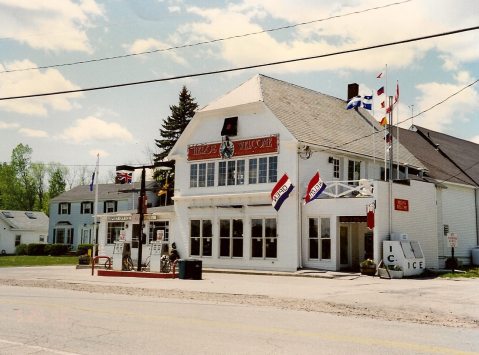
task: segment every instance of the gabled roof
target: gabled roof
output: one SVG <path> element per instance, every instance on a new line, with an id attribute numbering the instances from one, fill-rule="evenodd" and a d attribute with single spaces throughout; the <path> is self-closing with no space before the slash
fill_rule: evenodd
<path id="1" fill-rule="evenodd" d="M 44 212 L 30 211 L 20 211 L 0 210 L 0 220 L 4 221 L 8 225 L 13 229 L 21 230 L 38 231 L 42 231 L 47 232 L 48 230 L 49 219 Z"/>
<path id="2" fill-rule="evenodd" d="M 383 129 L 371 115 L 365 110 L 346 110 L 346 101 L 289 83 L 262 75 L 257 75 L 235 89 L 204 107 L 198 112 L 204 112 L 213 110 L 259 102 L 263 102 L 299 142 L 327 149 L 331 149 L 350 154 L 384 159 L 384 136 Z M 399 160 L 401 164 L 406 163 L 413 167 L 424 168 L 423 164 L 410 153 L 405 147 L 400 147 L 399 152 Z"/>
<path id="3" fill-rule="evenodd" d="M 399 139 L 402 145 L 406 146 L 427 168 L 427 176 L 431 177 L 439 182 L 451 182 L 470 185 L 476 185 L 472 179 L 471 179 L 465 174 L 437 148 L 441 148 L 441 146 L 437 147 L 433 144 L 420 132 L 415 130 L 399 129 Z M 476 152 L 476 159 L 479 160 L 479 156 Z"/>
<path id="4" fill-rule="evenodd" d="M 98 184 L 98 200 L 127 200 L 131 194 L 120 192 L 118 190 L 140 189 L 140 182 L 136 182 L 131 184 Z M 90 191 L 89 185 L 80 185 L 82 186 L 77 186 L 57 196 L 49 201 L 55 203 L 64 202 L 95 201 L 95 191 Z M 157 188 L 158 186 L 157 181 L 146 181 L 146 188 Z"/>
<path id="5" fill-rule="evenodd" d="M 416 125 L 415 128 L 420 135 L 426 140 L 430 142 L 441 154 L 455 165 L 456 169 L 461 170 L 464 175 L 468 176 L 469 180 L 473 181 L 475 186 L 479 186 L 479 145 L 470 141 L 465 140 L 442 133 L 430 130 Z"/>

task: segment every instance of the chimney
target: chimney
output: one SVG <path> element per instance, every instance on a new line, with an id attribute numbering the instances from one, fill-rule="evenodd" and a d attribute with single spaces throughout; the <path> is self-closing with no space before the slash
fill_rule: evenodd
<path id="1" fill-rule="evenodd" d="M 359 85 L 356 83 L 350 83 L 352 84 L 348 84 L 348 88 L 347 101 L 348 101 L 352 98 L 359 95 Z"/>

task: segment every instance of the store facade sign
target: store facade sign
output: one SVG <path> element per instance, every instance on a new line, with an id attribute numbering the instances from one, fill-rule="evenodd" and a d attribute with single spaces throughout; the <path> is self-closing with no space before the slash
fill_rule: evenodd
<path id="1" fill-rule="evenodd" d="M 230 154 L 225 154 L 224 149 L 225 145 L 224 142 L 210 143 L 190 145 L 188 147 L 188 160 L 190 161 L 212 159 L 217 159 L 230 157 L 253 155 L 273 153 L 277 153 L 279 144 L 278 135 L 272 135 L 270 136 L 241 140 L 229 141 L 233 146 L 228 148 L 228 152 L 233 152 Z"/>

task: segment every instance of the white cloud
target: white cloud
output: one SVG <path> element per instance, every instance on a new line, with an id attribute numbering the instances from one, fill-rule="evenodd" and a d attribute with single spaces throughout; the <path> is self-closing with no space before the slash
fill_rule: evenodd
<path id="1" fill-rule="evenodd" d="M 27 137 L 41 138 L 45 138 L 49 136 L 47 132 L 42 130 L 37 130 L 29 128 L 20 128 L 19 131 L 21 134 Z"/>
<path id="2" fill-rule="evenodd" d="M 479 94 L 476 88 L 473 86 L 464 90 L 459 94 L 452 97 L 438 107 L 414 119 L 414 123 L 420 126 L 424 126 L 430 129 L 443 132 L 449 126 L 456 123 L 461 123 L 468 122 L 477 108 L 477 103 L 479 100 Z M 440 102 L 461 89 L 465 86 L 463 80 L 469 77 L 469 73 L 461 72 L 456 75 L 457 83 L 443 83 L 433 82 L 420 84 L 415 87 L 422 93 L 420 97 L 416 98 L 417 106 L 416 112 L 421 112 Z"/>
<path id="3" fill-rule="evenodd" d="M 128 45 L 123 45 L 124 49 L 125 47 L 129 53 L 138 53 L 169 48 L 173 46 L 168 44 L 157 40 L 153 38 L 148 38 L 146 39 L 139 39 L 135 40 L 132 44 Z M 178 64 L 185 65 L 186 63 L 185 59 L 179 56 L 177 52 L 173 50 L 167 50 L 169 51 L 158 52 L 167 56 L 172 60 Z"/>
<path id="4" fill-rule="evenodd" d="M 19 124 L 15 123 L 9 123 L 2 121 L 0 121 L 0 129 L 15 129 L 19 127 Z"/>
<path id="5" fill-rule="evenodd" d="M 19 71 L 2 75 L 2 80 L 0 80 L 0 91 L 4 96 L 16 96 L 67 90 L 74 90 L 80 88 L 68 80 L 56 69 L 45 70 Z M 48 112 L 48 108 L 60 111 L 68 111 L 74 108 L 74 104 L 70 101 L 74 98 L 78 98 L 84 96 L 80 93 L 49 96 L 27 99 L 4 100 L 0 102 L 0 110 L 13 112 L 30 115 L 46 116 Z M 28 60 L 23 60 L 5 64 L 5 67 L 0 64 L 0 71 L 25 68 L 37 67 L 36 64 Z"/>
<path id="6" fill-rule="evenodd" d="M 477 17 L 471 9 L 477 7 L 477 2 L 470 0 L 461 3 L 445 0 L 439 1 L 426 0 L 419 2 L 413 2 L 373 11 L 309 24 L 275 32 L 218 42 L 213 57 L 220 57 L 235 66 L 241 66 L 324 54 L 437 33 L 473 24 L 477 21 Z M 378 1 L 366 0 L 360 2 L 342 1 L 327 2 L 322 4 L 312 0 L 300 0 L 292 2 L 279 2 L 275 0 L 245 0 L 238 4 L 230 5 L 226 8 L 198 7 L 187 8 L 189 12 L 204 19 L 182 26 L 178 32 L 188 37 L 187 42 L 206 40 L 261 31 L 271 26 L 264 25 L 265 13 L 276 22 L 288 25 L 349 13 L 379 6 Z M 479 58 L 478 42 L 473 39 L 473 33 L 464 33 L 457 36 L 453 36 L 356 53 L 300 62 L 268 68 L 268 71 L 292 72 L 347 69 L 373 71 L 387 63 L 390 68 L 410 66 L 432 49 L 436 49 L 454 59 L 456 63 L 473 60 Z M 198 56 L 211 55 L 207 48 L 198 47 Z M 430 10 L 441 8 L 438 12 Z"/>
<path id="7" fill-rule="evenodd" d="M 111 141 L 115 141 L 119 143 L 129 142 L 133 141 L 133 136 L 127 129 L 114 122 L 108 122 L 92 116 L 90 116 L 83 119 L 76 120 L 75 125 L 64 130 L 59 138 L 69 142 L 77 143 L 83 143 L 95 141 L 103 141 L 107 140 Z"/>
<path id="8" fill-rule="evenodd" d="M 28 0 L 0 0 L 0 30 L 3 37 L 7 37 L 36 49 L 40 49 L 57 51 L 62 50 L 92 52 L 85 30 L 90 27 L 92 19 L 103 14 L 102 7 L 93 0 L 84 0 L 80 1 L 66 0 L 32 1 Z"/>

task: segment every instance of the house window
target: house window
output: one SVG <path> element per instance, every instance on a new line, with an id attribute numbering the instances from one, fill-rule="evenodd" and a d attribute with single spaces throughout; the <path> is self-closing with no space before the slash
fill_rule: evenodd
<path id="1" fill-rule="evenodd" d="M 278 163 L 277 156 L 269 157 L 255 158 L 249 159 L 249 170 L 248 179 L 249 184 L 273 182 L 277 182 L 277 167 Z"/>
<path id="2" fill-rule="evenodd" d="M 330 218 L 309 218 L 309 226 L 308 230 L 309 238 L 309 259 L 322 260 L 331 260 L 331 248 L 330 225 Z"/>
<path id="3" fill-rule="evenodd" d="M 340 163 L 339 159 L 337 159 L 333 158 L 333 178 L 335 179 L 339 179 L 340 177 Z"/>
<path id="4" fill-rule="evenodd" d="M 117 201 L 113 201 L 114 200 L 110 201 L 105 201 L 104 204 L 104 213 L 108 213 L 117 212 Z"/>
<path id="5" fill-rule="evenodd" d="M 66 202 L 65 202 L 58 204 L 58 214 L 61 215 L 69 215 L 71 210 L 71 204 Z"/>
<path id="6" fill-rule="evenodd" d="M 190 256 L 212 256 L 212 225 L 211 220 L 190 220 Z"/>
<path id="7" fill-rule="evenodd" d="M 21 235 L 16 235 L 15 238 L 15 247 L 21 244 Z"/>
<path id="8" fill-rule="evenodd" d="M 358 179 L 359 181 L 361 175 L 360 172 L 360 161 L 349 160 L 348 163 L 348 184 L 351 185 L 358 185 Z"/>
<path id="9" fill-rule="evenodd" d="M 81 214 L 92 214 L 93 212 L 93 202 L 89 201 L 87 202 L 82 202 L 81 205 Z"/>
<path id="10" fill-rule="evenodd" d="M 223 161 L 219 162 L 219 175 L 218 184 L 219 186 L 232 185 L 244 185 L 245 165 L 245 160 L 230 160 L 228 161 Z"/>
<path id="11" fill-rule="evenodd" d="M 197 187 L 214 186 L 215 172 L 215 165 L 214 161 L 209 163 L 191 164 L 190 167 L 190 187 Z"/>
<path id="12" fill-rule="evenodd" d="M 221 219 L 220 222 L 220 257 L 243 257 L 243 221 L 240 219 Z"/>
<path id="13" fill-rule="evenodd" d="M 252 219 L 251 224 L 252 252 L 252 258 L 277 258 L 277 234 L 276 219 L 272 218 L 266 218 L 264 219 Z"/>
<path id="14" fill-rule="evenodd" d="M 124 231 L 125 223 L 123 222 L 110 222 L 109 224 L 108 222 L 107 233 L 107 244 L 113 244 L 114 242 L 119 240 L 120 234 L 123 229 Z"/>
<path id="15" fill-rule="evenodd" d="M 162 240 L 166 242 L 170 241 L 169 240 L 169 222 L 167 221 L 156 221 L 154 222 L 150 222 L 149 235 L 149 244 L 153 241 L 158 240 L 157 238 L 158 236 L 162 236 Z"/>
<path id="16" fill-rule="evenodd" d="M 62 244 L 72 245 L 73 243 L 73 230 L 72 225 L 68 222 L 58 222 L 53 231 L 53 243 Z"/>

